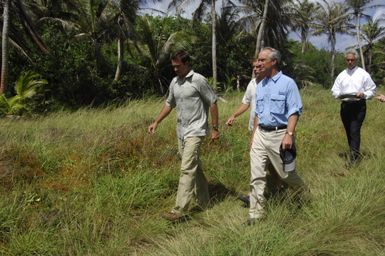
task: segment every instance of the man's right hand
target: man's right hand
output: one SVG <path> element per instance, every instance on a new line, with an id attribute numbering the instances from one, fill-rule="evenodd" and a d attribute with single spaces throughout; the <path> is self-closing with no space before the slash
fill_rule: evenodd
<path id="1" fill-rule="evenodd" d="M 385 102 L 385 95 L 381 94 L 378 96 L 376 96 L 376 100 L 377 99 L 382 102 Z"/>
<path id="2" fill-rule="evenodd" d="M 158 123 L 157 122 L 153 122 L 148 128 L 148 133 L 150 134 L 154 134 L 156 130 Z"/>
<path id="3" fill-rule="evenodd" d="M 228 120 L 227 119 L 226 125 L 231 126 L 232 126 L 236 118 L 234 118 L 236 117 L 232 115 Z"/>

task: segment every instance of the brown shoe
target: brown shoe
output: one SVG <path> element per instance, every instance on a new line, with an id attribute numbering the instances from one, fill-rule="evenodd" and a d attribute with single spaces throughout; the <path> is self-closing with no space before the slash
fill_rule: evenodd
<path id="1" fill-rule="evenodd" d="M 166 212 L 162 214 L 161 217 L 169 221 L 174 223 L 177 222 L 182 222 L 187 220 L 189 218 L 185 215 L 179 214 L 172 212 Z"/>

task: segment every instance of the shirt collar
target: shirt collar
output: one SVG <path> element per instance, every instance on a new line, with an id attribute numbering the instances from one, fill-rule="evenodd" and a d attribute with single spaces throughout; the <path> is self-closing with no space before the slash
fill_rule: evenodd
<path id="1" fill-rule="evenodd" d="M 188 79 L 192 77 L 195 72 L 192 70 L 190 70 L 184 78 L 177 77 L 177 78 L 179 82 L 183 82 L 187 80 L 185 79 Z"/>
<path id="2" fill-rule="evenodd" d="M 185 78 L 187 79 L 188 78 L 193 76 L 194 72 L 193 70 L 190 70 L 188 74 L 187 74 Z"/>
<path id="3" fill-rule="evenodd" d="M 352 69 L 347 68 L 347 73 L 349 74 L 353 74 L 358 68 L 358 66 L 356 66 Z"/>
<path id="4" fill-rule="evenodd" d="M 271 78 L 267 77 L 265 77 L 262 84 L 265 85 L 267 84 L 270 79 L 275 83 L 277 82 L 282 75 L 282 71 L 280 71 L 272 77 Z"/>

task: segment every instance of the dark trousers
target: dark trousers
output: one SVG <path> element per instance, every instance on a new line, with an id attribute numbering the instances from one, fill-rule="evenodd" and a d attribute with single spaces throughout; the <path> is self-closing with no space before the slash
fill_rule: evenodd
<path id="1" fill-rule="evenodd" d="M 362 124 L 365 118 L 366 112 L 366 100 L 359 100 L 361 101 L 349 102 L 342 102 L 341 105 L 340 115 L 345 129 L 348 142 L 350 150 L 350 160 L 354 162 L 358 160 L 360 156 L 360 133 Z"/>

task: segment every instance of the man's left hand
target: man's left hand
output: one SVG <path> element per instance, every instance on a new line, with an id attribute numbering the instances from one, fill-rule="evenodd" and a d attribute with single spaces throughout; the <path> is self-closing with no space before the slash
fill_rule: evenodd
<path id="1" fill-rule="evenodd" d="M 292 136 L 286 133 L 283 139 L 281 145 L 282 143 L 282 148 L 285 149 L 289 149 L 291 148 L 293 143 L 293 139 Z"/>
<path id="2" fill-rule="evenodd" d="M 358 92 L 356 95 L 356 97 L 360 98 L 364 98 L 365 96 L 366 95 L 362 92 Z"/>
<path id="3" fill-rule="evenodd" d="M 214 128 L 211 132 L 211 141 L 214 141 L 219 139 L 220 135 L 219 131 L 218 130 L 214 130 Z"/>

